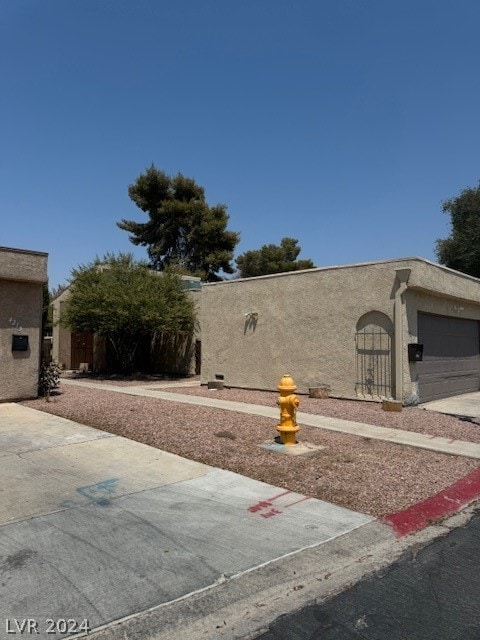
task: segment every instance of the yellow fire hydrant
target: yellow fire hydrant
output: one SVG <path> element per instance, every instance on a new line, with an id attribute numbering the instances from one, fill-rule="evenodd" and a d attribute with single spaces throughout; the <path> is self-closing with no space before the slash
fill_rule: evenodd
<path id="1" fill-rule="evenodd" d="M 281 379 L 277 387 L 280 394 L 277 403 L 280 409 L 280 423 L 277 427 L 280 437 L 281 443 L 285 445 L 296 445 L 296 435 L 299 430 L 296 420 L 296 411 L 300 403 L 299 398 L 293 392 L 298 388 L 289 374 L 285 374 Z"/>

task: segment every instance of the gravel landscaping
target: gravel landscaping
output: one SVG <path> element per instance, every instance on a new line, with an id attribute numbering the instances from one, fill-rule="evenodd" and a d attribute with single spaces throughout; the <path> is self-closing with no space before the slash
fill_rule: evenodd
<path id="1" fill-rule="evenodd" d="M 464 419 L 415 407 L 404 407 L 401 412 L 387 412 L 383 410 L 380 403 L 329 398 L 325 399 L 313 399 L 306 396 L 299 396 L 300 400 L 299 412 L 302 412 L 332 417 L 386 427 L 399 429 L 471 442 L 480 443 L 480 417 Z M 274 407 L 279 394 L 275 392 L 256 391 L 239 389 L 208 390 L 206 386 L 186 387 L 169 387 L 167 391 L 191 395 L 220 398 L 226 400 L 270 406 Z M 152 390 L 156 386 L 149 386 Z"/>
<path id="2" fill-rule="evenodd" d="M 440 491 L 478 467 L 478 461 L 303 426 L 299 433 L 299 440 L 325 446 L 324 450 L 308 456 L 288 456 L 263 449 L 259 445 L 277 436 L 275 421 L 257 416 L 95 389 L 62 385 L 60 391 L 48 403 L 42 398 L 20 404 L 57 415 L 122 436 L 195 460 L 226 469 L 287 489 L 376 516 L 382 516 L 402 509 Z M 431 433 L 428 429 L 437 430 L 436 434 L 479 442 L 476 426 L 448 416 L 413 408 L 398 414 L 384 413 L 379 406 L 369 403 L 330 399 L 318 400 L 301 397 L 301 411 Z M 234 390 L 212 392 L 202 388 L 180 387 L 177 392 L 192 394 L 215 394 L 225 399 L 275 406 L 277 393 Z"/>

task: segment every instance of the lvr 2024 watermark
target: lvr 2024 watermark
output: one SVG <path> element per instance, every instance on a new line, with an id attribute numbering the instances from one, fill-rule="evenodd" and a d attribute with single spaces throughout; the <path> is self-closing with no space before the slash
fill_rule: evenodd
<path id="1" fill-rule="evenodd" d="M 43 620 L 39 620 L 32 618 L 25 618 L 21 619 L 13 618 L 8 618 L 4 621 L 7 635 L 35 635 L 43 633 L 49 635 L 60 634 L 87 633 L 91 630 L 87 619 L 79 621 L 72 619 L 67 619 L 61 618 L 57 619 L 47 618 Z"/>

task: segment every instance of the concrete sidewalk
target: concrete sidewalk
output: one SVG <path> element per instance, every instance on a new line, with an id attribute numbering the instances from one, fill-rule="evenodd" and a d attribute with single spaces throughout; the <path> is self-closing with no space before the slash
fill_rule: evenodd
<path id="1" fill-rule="evenodd" d="M 192 461 L 52 415 L 15 404 L 0 404 L 0 639 L 6 640 L 16 634 L 47 638 L 66 637 L 65 628 L 79 633 L 87 620 L 92 640 L 179 640 L 236 640 L 256 637 L 272 620 L 313 600 L 324 599 L 398 558 L 412 544 L 419 546 L 467 520 L 474 507 L 464 506 L 480 496 L 480 476 L 472 481 L 470 475 L 441 496 L 448 508 L 440 509 L 435 497 L 396 515 L 398 527 L 346 509 Z M 464 507 L 463 512 L 426 529 L 429 521 Z M 168 394 L 174 402 L 191 397 Z"/>
<path id="2" fill-rule="evenodd" d="M 69 629 L 79 631 L 84 620 L 103 637 L 128 637 L 110 624 L 119 620 L 130 620 L 129 624 L 139 624 L 137 616 L 145 612 L 140 622 L 150 629 L 134 637 L 156 637 L 167 626 L 162 610 L 195 595 L 197 602 L 227 581 L 234 585 L 229 597 L 246 600 L 256 580 L 269 582 L 269 588 L 279 580 L 286 582 L 285 569 L 292 580 L 292 561 L 303 549 L 310 561 L 324 545 L 344 548 L 342 563 L 376 541 L 393 541 L 390 528 L 373 521 L 372 517 L 179 457 L 144 445 L 16 404 L 2 404 L 0 410 L 0 638 L 9 638 L 18 621 L 31 619 L 38 638 L 62 638 L 66 633 L 49 633 L 48 620 L 73 620 Z M 175 637 L 193 637 L 176 635 L 183 619 L 175 618 Z M 355 540 L 351 549 L 345 541 L 350 534 Z M 253 614 L 250 624 L 258 624 Z"/>
<path id="3" fill-rule="evenodd" d="M 443 453 L 480 459 L 480 444 L 429 435 L 403 430 L 377 426 L 330 417 L 298 412 L 297 419 L 299 424 L 344 433 L 420 448 Z M 76 380 L 62 379 L 62 384 L 91 388 L 137 396 L 143 396 L 192 405 L 196 405 L 262 416 L 278 420 L 278 408 L 224 400 L 220 398 L 188 395 L 149 388 L 142 385 L 126 387 Z"/>
<path id="4" fill-rule="evenodd" d="M 480 418 L 480 392 L 474 392 L 472 393 L 464 394 L 430 402 L 420 405 L 420 407 L 424 409 L 461 417 Z"/>

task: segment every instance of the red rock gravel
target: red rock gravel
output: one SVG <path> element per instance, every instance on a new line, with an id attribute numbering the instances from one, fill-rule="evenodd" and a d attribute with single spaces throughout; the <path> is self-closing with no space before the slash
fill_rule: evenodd
<path id="1" fill-rule="evenodd" d="M 98 389 L 63 386 L 48 404 L 44 399 L 22 402 L 27 406 L 63 417 L 138 441 L 188 458 L 233 471 L 258 480 L 376 516 L 380 516 L 403 509 L 440 491 L 479 466 L 478 461 L 307 427 L 302 427 L 299 433 L 300 440 L 326 446 L 325 450 L 309 456 L 289 456 L 265 450 L 259 444 L 273 439 L 276 434 L 275 421 L 257 416 L 105 391 Z M 388 426 L 413 427 L 421 417 L 432 428 L 439 424 L 454 424 L 451 418 L 416 409 L 410 409 L 396 415 L 382 413 L 375 405 L 339 400 L 313 400 L 302 398 L 301 410 Z M 277 394 L 272 393 L 227 390 L 217 393 L 219 397 L 235 400 L 242 398 L 254 403 L 275 405 Z M 202 389 L 181 388 L 182 393 L 213 393 Z M 476 427 L 459 423 L 461 430 Z"/>
<path id="2" fill-rule="evenodd" d="M 306 396 L 299 396 L 300 400 L 299 411 L 314 414 L 332 417 L 386 427 L 399 429 L 471 442 L 480 443 L 480 417 L 468 419 L 464 419 L 431 411 L 416 407 L 404 407 L 401 412 L 387 412 L 383 410 L 380 403 L 351 400 L 343 400 L 331 398 L 325 399 L 313 399 Z M 279 393 L 274 392 L 256 391 L 237 389 L 228 389 L 213 391 L 203 387 L 194 387 L 161 389 L 166 391 L 186 394 L 219 398 L 226 400 L 256 404 L 274 406 Z"/>

